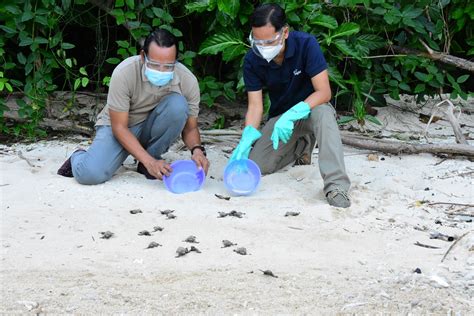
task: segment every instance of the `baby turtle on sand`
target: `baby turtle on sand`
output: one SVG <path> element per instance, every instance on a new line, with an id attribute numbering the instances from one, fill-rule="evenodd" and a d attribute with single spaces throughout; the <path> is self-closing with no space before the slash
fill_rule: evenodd
<path id="1" fill-rule="evenodd" d="M 245 213 L 234 210 L 233 210 L 227 214 L 229 215 L 227 216 L 232 216 L 240 218 L 242 218 Z"/>
<path id="2" fill-rule="evenodd" d="M 140 236 L 151 236 L 151 233 L 149 231 L 145 230 L 141 231 L 137 234 Z"/>
<path id="3" fill-rule="evenodd" d="M 220 248 L 224 248 L 229 247 L 236 245 L 237 245 L 237 244 L 230 242 L 232 241 L 226 240 L 222 240 L 223 245 L 224 246 Z"/>
<path id="4" fill-rule="evenodd" d="M 114 236 L 114 233 L 109 231 L 104 231 L 106 232 L 98 232 L 103 236 L 99 238 L 105 239 L 108 239 Z"/>
<path id="5" fill-rule="evenodd" d="M 177 216 L 171 213 L 167 213 L 169 214 L 166 214 L 167 219 L 175 219 Z"/>
<path id="6" fill-rule="evenodd" d="M 189 252 L 194 251 L 194 252 L 201 253 L 201 251 L 197 248 L 193 246 L 191 246 Z"/>
<path id="7" fill-rule="evenodd" d="M 176 258 L 179 257 L 186 255 L 186 254 L 190 252 L 189 251 L 188 249 L 183 247 L 179 247 L 176 251 L 177 256 L 176 257 Z"/>
<path id="8" fill-rule="evenodd" d="M 166 209 L 167 210 L 162 210 L 159 212 L 163 215 L 167 215 L 170 214 L 174 212 L 174 210 Z"/>
<path id="9" fill-rule="evenodd" d="M 218 212 L 219 216 L 218 216 L 219 218 L 228 216 L 232 216 L 240 218 L 242 218 L 245 213 L 234 210 L 231 210 L 233 211 L 227 213 L 225 212 Z"/>
<path id="10" fill-rule="evenodd" d="M 264 275 L 266 275 L 276 278 L 278 278 L 278 276 L 274 275 L 272 271 L 270 270 L 264 270 L 258 269 L 263 272 Z"/>
<path id="11" fill-rule="evenodd" d="M 239 248 L 232 250 L 235 252 L 241 255 L 247 255 L 247 253 L 246 248 L 242 247 L 239 247 Z"/>
<path id="12" fill-rule="evenodd" d="M 297 216 L 301 213 L 299 212 L 288 211 L 290 212 L 286 212 L 284 216 L 286 217 L 291 216 Z"/>
<path id="13" fill-rule="evenodd" d="M 153 229 L 154 232 L 161 231 L 163 231 L 164 228 L 160 226 L 154 226 Z"/>
<path id="14" fill-rule="evenodd" d="M 132 214 L 134 214 L 143 213 L 141 209 L 135 209 L 128 211 Z"/>
<path id="15" fill-rule="evenodd" d="M 150 243 L 147 248 L 144 249 L 149 249 L 157 247 L 162 246 L 162 245 L 153 241 L 153 242 Z"/>
<path id="16" fill-rule="evenodd" d="M 193 243 L 200 243 L 196 241 L 196 236 L 191 235 L 187 237 L 184 241 L 184 242 Z"/>

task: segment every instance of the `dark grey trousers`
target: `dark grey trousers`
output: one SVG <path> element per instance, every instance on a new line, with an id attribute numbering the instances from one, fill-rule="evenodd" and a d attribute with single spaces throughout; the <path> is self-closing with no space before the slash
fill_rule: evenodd
<path id="1" fill-rule="evenodd" d="M 262 174 L 270 174 L 293 162 L 305 153 L 311 154 L 315 146 L 316 141 L 318 143 L 319 153 L 318 159 L 320 172 L 324 182 L 324 194 L 336 189 L 339 189 L 347 192 L 350 187 L 350 181 L 346 173 L 344 161 L 343 148 L 334 110 L 330 104 L 322 104 L 314 108 L 311 112 L 309 118 L 296 121 L 294 130 L 291 138 L 286 144 L 280 143 L 278 149 L 274 151 L 272 142 L 270 138 L 273 131 L 274 124 L 281 116 L 271 118 L 264 126 L 262 130 L 262 136 L 254 145 L 249 157 L 258 164 L 261 170 Z"/>

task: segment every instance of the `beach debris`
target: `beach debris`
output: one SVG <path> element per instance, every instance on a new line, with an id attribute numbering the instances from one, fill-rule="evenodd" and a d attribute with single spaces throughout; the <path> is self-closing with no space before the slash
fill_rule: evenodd
<path id="1" fill-rule="evenodd" d="M 151 241 L 147 248 L 144 249 L 149 249 L 157 247 L 162 246 L 162 245 L 156 242 L 152 241 L 152 243 Z"/>
<path id="2" fill-rule="evenodd" d="M 200 253 L 202 252 L 197 248 L 195 246 L 191 246 L 189 252 L 193 252 L 191 251 L 195 252 Z"/>
<path id="3" fill-rule="evenodd" d="M 141 209 L 133 209 L 129 211 L 131 213 L 129 214 L 134 214 L 143 213 Z"/>
<path id="4" fill-rule="evenodd" d="M 23 305 L 26 309 L 27 307 L 28 311 L 32 311 L 33 309 L 37 309 L 39 307 L 39 303 L 37 302 L 32 301 L 28 301 L 24 300 L 25 301 L 17 301 L 18 304 Z"/>
<path id="5" fill-rule="evenodd" d="M 187 237 L 184 241 L 184 242 L 193 243 L 200 243 L 196 241 L 196 236 L 191 235 Z"/>
<path id="6" fill-rule="evenodd" d="M 228 196 L 224 196 L 219 194 L 215 194 L 215 195 L 218 199 L 229 200 L 230 200 L 230 197 Z"/>
<path id="7" fill-rule="evenodd" d="M 222 240 L 223 245 L 224 246 L 220 248 L 225 248 L 230 247 L 238 244 L 234 243 L 230 242 L 232 241 L 226 240 Z"/>
<path id="8" fill-rule="evenodd" d="M 286 212 L 284 216 L 286 217 L 293 216 L 297 216 L 301 213 L 299 212 L 290 211 Z"/>
<path id="9" fill-rule="evenodd" d="M 443 234 L 439 232 L 433 232 L 431 233 L 430 234 L 430 239 L 439 239 L 445 241 L 451 242 L 455 240 L 456 238 L 456 237 Z"/>
<path id="10" fill-rule="evenodd" d="M 278 278 L 278 276 L 274 275 L 272 271 L 270 270 L 264 270 L 258 269 L 263 272 L 264 275 L 270 276 L 276 278 Z"/>
<path id="11" fill-rule="evenodd" d="M 140 236 L 151 236 L 151 233 L 149 231 L 145 230 L 141 231 L 137 234 Z"/>
<path id="12" fill-rule="evenodd" d="M 160 210 L 160 213 L 163 215 L 167 215 L 172 213 L 176 210 L 166 209 L 164 210 Z"/>
<path id="13" fill-rule="evenodd" d="M 218 217 L 220 218 L 228 216 L 234 216 L 232 217 L 242 218 L 245 213 L 239 211 L 233 210 L 232 211 L 227 213 L 228 212 L 218 212 L 219 216 Z"/>
<path id="14" fill-rule="evenodd" d="M 176 254 L 177 254 L 176 258 L 179 257 L 186 255 L 188 252 L 189 254 L 189 252 L 188 248 L 180 247 L 178 247 L 177 251 L 176 249 Z"/>
<path id="15" fill-rule="evenodd" d="M 109 231 L 104 231 L 106 232 L 99 232 L 102 236 L 99 238 L 104 239 L 108 239 L 114 236 L 114 233 Z"/>
<path id="16" fill-rule="evenodd" d="M 175 219 L 177 216 L 171 213 L 167 213 L 169 214 L 166 214 L 167 219 Z"/>
<path id="17" fill-rule="evenodd" d="M 379 159 L 378 155 L 376 154 L 369 154 L 367 157 L 369 161 L 378 161 Z"/>
<path id="18" fill-rule="evenodd" d="M 420 268 L 415 268 L 413 271 L 413 273 L 421 274 L 422 273 Z"/>
<path id="19" fill-rule="evenodd" d="M 453 244 L 451 244 L 451 245 L 446 252 L 441 260 L 441 262 L 443 262 L 449 253 L 459 241 L 467 235 L 468 235 L 470 231 L 468 231 L 455 240 Z"/>
<path id="20" fill-rule="evenodd" d="M 246 248 L 242 247 L 239 247 L 239 248 L 232 250 L 238 254 L 243 255 L 247 255 L 247 251 Z"/>
<path id="21" fill-rule="evenodd" d="M 163 227 L 159 226 L 154 226 L 153 229 L 154 232 L 161 231 L 165 230 L 164 229 Z"/>
<path id="22" fill-rule="evenodd" d="M 440 249 L 440 247 L 433 246 L 425 244 L 423 244 L 417 241 L 417 242 L 413 244 L 415 245 L 426 248 L 433 249 Z"/>
<path id="23" fill-rule="evenodd" d="M 432 275 L 430 278 L 431 281 L 434 281 L 434 284 L 432 284 L 436 287 L 445 287 L 443 288 L 449 287 L 449 283 L 443 278 L 439 276 L 435 275 Z"/>

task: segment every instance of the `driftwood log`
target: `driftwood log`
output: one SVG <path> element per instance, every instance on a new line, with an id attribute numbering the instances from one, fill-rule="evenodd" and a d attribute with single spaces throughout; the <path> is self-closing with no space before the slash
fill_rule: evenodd
<path id="1" fill-rule="evenodd" d="M 400 46 L 394 45 L 390 47 L 392 47 L 395 52 L 409 55 L 413 55 L 427 58 L 433 60 L 442 62 L 456 67 L 462 69 L 472 72 L 474 72 L 474 62 L 465 59 L 450 55 L 434 51 L 426 52 L 419 51 L 414 49 L 402 47 Z"/>

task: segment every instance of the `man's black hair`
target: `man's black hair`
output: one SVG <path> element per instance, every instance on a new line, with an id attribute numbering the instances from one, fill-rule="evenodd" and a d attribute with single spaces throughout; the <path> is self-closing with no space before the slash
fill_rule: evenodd
<path id="1" fill-rule="evenodd" d="M 154 42 L 160 47 L 171 47 L 174 45 L 176 48 L 176 55 L 178 54 L 178 50 L 177 39 L 172 33 L 165 29 L 158 28 L 149 35 L 146 39 L 143 46 L 143 49 L 146 55 L 148 55 L 149 47 L 152 42 Z"/>
<path id="2" fill-rule="evenodd" d="M 257 7 L 250 18 L 250 23 L 252 27 L 260 27 L 270 24 L 274 27 L 277 32 L 283 27 L 287 24 L 285 11 L 277 4 L 271 3 L 263 4 Z"/>

